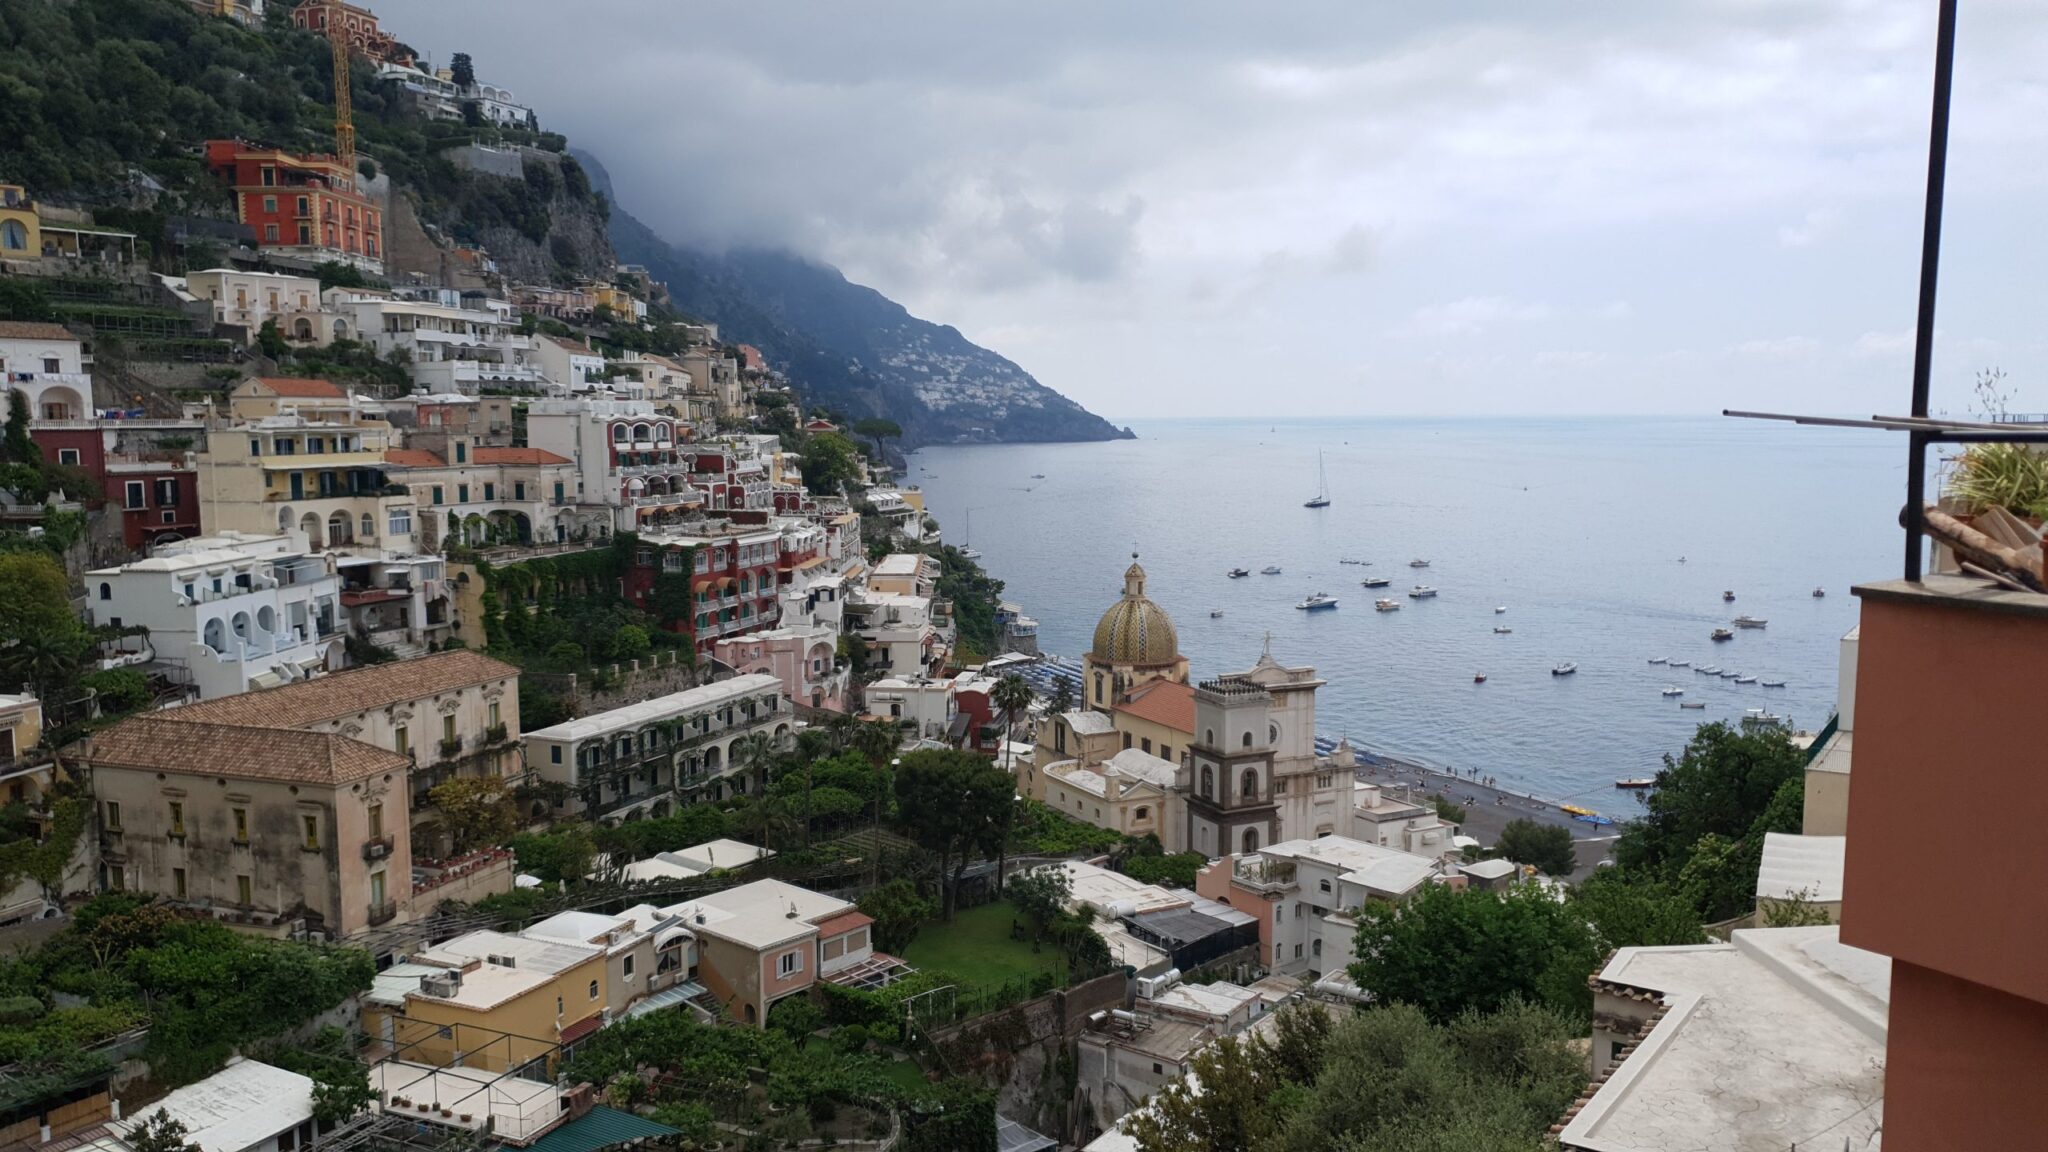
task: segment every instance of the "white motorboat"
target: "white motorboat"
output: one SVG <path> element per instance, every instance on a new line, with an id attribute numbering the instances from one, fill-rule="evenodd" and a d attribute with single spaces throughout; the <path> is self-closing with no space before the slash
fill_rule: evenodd
<path id="1" fill-rule="evenodd" d="M 1408 594 L 1413 599 L 1432 598 L 1438 595 L 1437 590 L 1430 586 L 1422 585 L 1415 585 Z"/>
<path id="2" fill-rule="evenodd" d="M 1268 565 L 1260 570 L 1261 574 L 1268 575 L 1277 575 L 1282 574 L 1282 568 L 1277 565 Z"/>
<path id="3" fill-rule="evenodd" d="M 1741 674 L 1734 670 L 1725 670 L 1718 673 L 1719 678 L 1726 680 L 1736 680 Z"/>
<path id="4" fill-rule="evenodd" d="M 1779 678 L 1767 678 L 1760 681 L 1760 686 L 1767 688 L 1782 688 L 1786 686 L 1786 680 Z"/>
<path id="5" fill-rule="evenodd" d="M 1681 668 L 1690 667 L 1690 660 L 1670 659 L 1667 662 L 1670 667 L 1675 668 Z"/>
<path id="6" fill-rule="evenodd" d="M 1722 594 L 1724 602 L 1733 602 L 1736 598 L 1735 593 L 1731 590 L 1725 590 Z"/>
<path id="7" fill-rule="evenodd" d="M 1366 578 L 1361 581 L 1361 586 L 1369 588 L 1375 588 L 1386 587 L 1390 585 L 1390 578 L 1374 576 Z"/>
<path id="8" fill-rule="evenodd" d="M 1705 702 L 1680 702 L 1681 709 L 1696 710 L 1701 710 L 1705 708 Z"/>
<path id="9" fill-rule="evenodd" d="M 1668 686 L 1661 690 L 1662 695 L 1666 697 L 1674 697 L 1681 696 L 1685 693 L 1683 689 L 1675 686 Z"/>
<path id="10" fill-rule="evenodd" d="M 1717 666 L 1703 666 L 1694 670 L 1698 673 L 1703 675 L 1718 676 L 1722 670 Z"/>
<path id="11" fill-rule="evenodd" d="M 1339 564 L 1348 565 L 1363 565 L 1365 562 L 1359 559 L 1345 558 L 1341 558 Z"/>
<path id="12" fill-rule="evenodd" d="M 1240 567 L 1231 569 L 1227 573 L 1228 578 L 1235 579 L 1247 577 L 1250 574 L 1248 570 Z"/>
<path id="13" fill-rule="evenodd" d="M 1554 666 L 1551 670 L 1552 676 L 1562 676 L 1574 674 L 1577 670 L 1576 664 L 1572 662 L 1565 662 Z"/>
<path id="14" fill-rule="evenodd" d="M 1767 627 L 1767 620 L 1744 615 L 1734 619 L 1733 623 L 1737 628 L 1746 629 L 1761 629 Z"/>
<path id="15" fill-rule="evenodd" d="M 1649 658 L 1647 662 L 1652 665 L 1665 665 L 1669 663 L 1668 658 Z"/>
<path id="16" fill-rule="evenodd" d="M 1496 634 L 1511 634 L 1513 630 L 1509 627 L 1501 626 L 1497 626 L 1492 630 Z"/>
<path id="17" fill-rule="evenodd" d="M 1214 619 L 1223 617 L 1225 613 L 1221 610 L 1212 610 L 1210 613 L 1210 618 Z"/>
<path id="18" fill-rule="evenodd" d="M 1656 782 L 1654 778 L 1631 778 L 1616 780 L 1614 786 L 1619 789 L 1639 790 L 1653 788 Z"/>
<path id="19" fill-rule="evenodd" d="M 1811 594 L 1813 598 L 1823 598 L 1827 595 L 1823 586 L 1817 586 L 1813 589 Z"/>
<path id="20" fill-rule="evenodd" d="M 1382 598 L 1375 601 L 1375 609 L 1379 612 L 1389 612 L 1398 611 L 1401 607 L 1400 601 L 1389 598 Z"/>
<path id="21" fill-rule="evenodd" d="M 1408 565 L 1412 568 L 1426 568 L 1430 566 L 1431 562 L 1426 559 L 1417 558 L 1410 561 Z"/>
<path id="22" fill-rule="evenodd" d="M 1303 506 L 1312 509 L 1328 507 L 1331 502 L 1329 498 L 1322 454 L 1319 449 L 1318 456 L 1318 486 L 1315 496 L 1304 502 Z"/>
<path id="23" fill-rule="evenodd" d="M 1308 597 L 1295 605 L 1296 609 L 1309 611 L 1333 609 L 1338 606 L 1338 598 L 1322 593 L 1318 593 Z"/>
<path id="24" fill-rule="evenodd" d="M 1732 640 L 1734 633 L 1726 628 L 1715 628 L 1710 635 L 1710 639 L 1716 642 L 1720 642 Z"/>
<path id="25" fill-rule="evenodd" d="M 980 560 L 984 554 L 977 550 L 970 548 L 965 548 L 960 551 L 961 558 L 972 560 Z"/>
<path id="26" fill-rule="evenodd" d="M 1507 606 L 1501 605 L 1503 606 L 1497 606 L 1493 609 L 1495 614 L 1504 614 L 1507 610 Z"/>
<path id="27" fill-rule="evenodd" d="M 1031 474 L 1030 478 L 1036 480 L 1041 480 L 1046 478 L 1045 474 Z"/>
<path id="28" fill-rule="evenodd" d="M 1751 684 L 1756 683 L 1758 678 L 1752 675 L 1739 675 L 1734 678 L 1734 682 L 1738 684 Z"/>

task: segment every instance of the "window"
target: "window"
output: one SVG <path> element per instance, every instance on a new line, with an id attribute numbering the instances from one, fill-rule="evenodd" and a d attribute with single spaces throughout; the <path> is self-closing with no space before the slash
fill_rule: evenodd
<path id="1" fill-rule="evenodd" d="M 485 482 L 483 486 L 483 498 L 485 502 L 491 502 L 495 500 L 495 484 L 492 482 Z"/>
<path id="2" fill-rule="evenodd" d="M 1152 745 L 1149 738 L 1145 738 L 1140 740 L 1141 750 L 1149 755 L 1152 751 Z"/>
<path id="3" fill-rule="evenodd" d="M 1161 1063 L 1157 1062 L 1153 1062 L 1152 1067 L 1152 1072 L 1156 1075 L 1163 1075 L 1163 1067 Z"/>
<path id="4" fill-rule="evenodd" d="M 232 808 L 232 818 L 234 833 L 234 840 L 245 843 L 249 840 L 248 827 L 248 810 L 243 807 Z"/>
<path id="5" fill-rule="evenodd" d="M 439 485 L 432 486 L 431 497 L 433 505 L 441 505 L 444 501 L 444 492 L 443 487 Z"/>
<path id="6" fill-rule="evenodd" d="M 455 459 L 457 463 L 466 463 L 466 443 L 459 440 L 454 443 L 455 453 Z"/>
<path id="7" fill-rule="evenodd" d="M 386 873 L 380 870 L 370 874 L 370 902 L 373 908 L 381 908 L 386 902 Z"/>
<path id="8" fill-rule="evenodd" d="M 594 979 L 589 982 L 588 989 L 588 998 L 593 1001 L 599 998 L 600 992 L 600 982 Z"/>
<path id="9" fill-rule="evenodd" d="M 1149 807 L 1145 806 L 1139 806 L 1134 813 L 1134 820 L 1139 821 L 1144 821 L 1149 819 Z"/>
<path id="10" fill-rule="evenodd" d="M 309 850 L 318 850 L 320 846 L 319 829 L 319 819 L 317 815 L 311 814 L 302 814 L 303 847 Z"/>
<path id="11" fill-rule="evenodd" d="M 381 803 L 370 803 L 366 811 L 368 835 L 373 839 L 381 838 L 384 834 L 383 825 L 383 813 Z"/>
<path id="12" fill-rule="evenodd" d="M 361 538 L 370 539 L 375 538 L 375 523 L 372 514 L 367 511 L 361 514 L 359 531 Z"/>
<path id="13" fill-rule="evenodd" d="M 550 759 L 551 763 L 558 764 L 562 763 L 562 748 L 558 745 L 550 746 Z"/>
<path id="14" fill-rule="evenodd" d="M 58 449 L 58 464 L 63 465 L 77 465 L 81 464 L 80 450 L 62 448 Z"/>
<path id="15" fill-rule="evenodd" d="M 263 199 L 263 211 L 266 213 L 276 213 L 278 201 L 276 196 L 272 195 L 266 195 Z"/>
<path id="16" fill-rule="evenodd" d="M 187 895 L 187 873 L 184 867 L 173 867 L 172 872 L 172 893 L 175 899 L 184 899 Z"/>
<path id="17" fill-rule="evenodd" d="M 1242 852 L 1247 855 L 1251 854 L 1257 851 L 1259 844 L 1259 836 L 1256 828 L 1247 828 L 1242 835 Z"/>
<path id="18" fill-rule="evenodd" d="M 465 503 L 469 502 L 470 497 L 468 484 L 458 484 L 458 502 Z"/>
<path id="19" fill-rule="evenodd" d="M 111 585 L 103 581 L 99 586 L 99 593 L 98 598 L 103 601 L 111 600 Z"/>
<path id="20" fill-rule="evenodd" d="M 1319 891 L 1326 893 L 1331 891 L 1331 885 L 1328 879 L 1321 879 L 1319 882 Z"/>
<path id="21" fill-rule="evenodd" d="M 237 903 L 246 906 L 253 903 L 253 893 L 251 877 L 245 873 L 236 877 Z"/>
<path id="22" fill-rule="evenodd" d="M 563 998 L 559 996 L 556 999 L 556 1013 L 558 1018 L 565 1014 L 565 1006 Z"/>
<path id="23" fill-rule="evenodd" d="M 279 230 L 277 225 L 273 223 L 266 223 L 264 226 L 264 241 L 272 243 L 277 243 L 279 236 Z"/>
<path id="24" fill-rule="evenodd" d="M 412 532 L 412 509 L 409 507 L 393 508 L 389 513 L 388 520 L 388 535 L 401 537 L 408 535 Z"/>
<path id="25" fill-rule="evenodd" d="M 401 755 L 406 755 L 409 751 L 409 726 L 398 726 L 395 731 L 394 750 Z"/>
<path id="26" fill-rule="evenodd" d="M 253 438 L 249 442 L 249 453 L 252 457 L 261 455 L 261 440 Z"/>
<path id="27" fill-rule="evenodd" d="M 305 196 L 298 196 L 296 204 L 296 210 L 298 215 L 303 216 L 308 215 L 310 211 L 309 199 Z"/>
<path id="28" fill-rule="evenodd" d="M 442 740 L 451 742 L 457 738 L 456 725 L 456 717 L 451 714 L 442 717 Z"/>
<path id="29" fill-rule="evenodd" d="M 298 242 L 303 245 L 311 244 L 311 230 L 308 224 L 302 223 L 298 225 Z"/>
<path id="30" fill-rule="evenodd" d="M 308 454 L 323 454 L 325 450 L 323 437 L 309 436 L 307 439 L 307 450 Z"/>
<path id="31" fill-rule="evenodd" d="M 1277 744 L 1279 741 L 1279 730 L 1276 724 L 1269 724 L 1269 744 Z"/>
<path id="32" fill-rule="evenodd" d="M 1246 768 L 1241 774 L 1240 785 L 1241 798 L 1248 801 L 1257 800 L 1258 790 L 1258 775 L 1255 769 Z"/>
<path id="33" fill-rule="evenodd" d="M 526 499 L 524 483 L 516 481 L 514 485 L 514 492 L 513 499 L 516 501 L 523 501 Z"/>
<path id="34" fill-rule="evenodd" d="M 177 505 L 179 501 L 178 490 L 178 481 L 175 477 L 155 479 L 154 484 L 154 503 L 159 507 L 169 507 Z"/>
<path id="35" fill-rule="evenodd" d="M 1293 944 L 1293 958 L 1298 959 L 1302 958 L 1303 949 L 1300 943 Z"/>
<path id="36" fill-rule="evenodd" d="M 636 957 L 629 953 L 622 958 L 622 978 L 630 982 L 634 977 L 636 968 Z"/>
<path id="37" fill-rule="evenodd" d="M 103 811 L 104 823 L 107 830 L 118 832 L 122 829 L 121 816 L 121 808 L 119 802 L 113 801 L 106 801 L 103 805 Z"/>
<path id="38" fill-rule="evenodd" d="M 1201 783 L 1200 792 L 1205 799 L 1214 799 L 1213 769 L 1205 764 L 1201 770 L 1200 779 Z"/>
<path id="39" fill-rule="evenodd" d="M 1312 955 L 1317 958 L 1321 958 L 1323 941 L 1318 937 L 1311 941 L 1311 945 L 1310 950 Z"/>
<path id="40" fill-rule="evenodd" d="M 146 507 L 145 495 L 146 487 L 145 482 L 137 480 L 133 480 L 125 482 L 125 489 L 124 508 L 131 510 L 142 509 Z"/>
<path id="41" fill-rule="evenodd" d="M 501 705 L 497 702 L 493 702 L 488 705 L 488 726 L 495 727 L 501 723 Z"/>
<path id="42" fill-rule="evenodd" d="M 1610 1050 L 1609 1057 L 1610 1063 L 1619 1063 L 1624 1058 L 1625 1042 L 1621 1041 L 1610 1041 Z"/>
<path id="43" fill-rule="evenodd" d="M 182 802 L 173 801 L 168 804 L 169 812 L 170 835 L 181 836 L 185 834 L 184 821 L 184 808 Z"/>
<path id="44" fill-rule="evenodd" d="M 1252 735 L 1250 731 L 1246 731 L 1242 736 L 1242 746 L 1249 749 L 1252 745 Z"/>
<path id="45" fill-rule="evenodd" d="M 782 954 L 777 960 L 777 978 L 786 978 L 802 971 L 802 953 L 798 951 L 793 951 Z"/>

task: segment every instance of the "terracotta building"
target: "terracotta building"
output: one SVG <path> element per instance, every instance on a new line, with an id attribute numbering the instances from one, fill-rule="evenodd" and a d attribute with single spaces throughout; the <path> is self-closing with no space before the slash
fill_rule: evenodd
<path id="1" fill-rule="evenodd" d="M 338 157 L 324 154 L 297 154 L 236 140 L 211 140 L 206 145 L 207 168 L 232 186 L 239 220 L 253 230 L 261 248 L 314 261 L 339 261 L 381 274 L 384 256 L 381 205 L 358 189 L 356 175 L 346 171 Z"/>

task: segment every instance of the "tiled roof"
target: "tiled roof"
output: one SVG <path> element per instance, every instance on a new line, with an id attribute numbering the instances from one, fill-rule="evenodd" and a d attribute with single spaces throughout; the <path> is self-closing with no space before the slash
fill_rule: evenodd
<path id="1" fill-rule="evenodd" d="M 528 447 L 480 447 L 475 448 L 473 455 L 474 461 L 480 465 L 552 465 L 573 463 L 570 459 L 543 449 Z"/>
<path id="2" fill-rule="evenodd" d="M 77 337 L 59 324 L 47 322 L 21 321 L 0 321 L 0 338 L 38 340 L 76 341 Z"/>
<path id="3" fill-rule="evenodd" d="M 340 387 L 325 379 L 259 377 L 256 382 L 281 397 L 296 398 L 321 398 L 338 399 L 345 398 L 346 394 Z"/>
<path id="4" fill-rule="evenodd" d="M 873 923 L 872 918 L 857 910 L 851 910 L 827 918 L 818 922 L 817 927 L 821 936 L 827 938 L 850 932 Z"/>
<path id="5" fill-rule="evenodd" d="M 518 668 L 469 650 L 456 650 L 417 658 L 344 671 L 263 691 L 245 693 L 173 709 L 161 715 L 174 720 L 225 724 L 305 727 L 466 686 L 518 676 Z"/>
<path id="6" fill-rule="evenodd" d="M 552 335 L 546 335 L 546 339 L 558 347 L 576 354 L 591 356 L 599 355 L 595 349 L 586 343 Z"/>
<path id="7" fill-rule="evenodd" d="M 174 773 L 340 785 L 383 772 L 407 770 L 410 761 L 397 753 L 334 734 L 309 732 L 288 728 L 247 726 L 173 719 L 169 713 L 131 718 L 85 740 L 82 758 L 94 766 L 115 766 Z"/>
<path id="8" fill-rule="evenodd" d="M 1195 715 L 1194 689 L 1189 685 L 1167 680 L 1155 680 L 1141 685 L 1115 706 L 1116 710 L 1192 735 Z"/>
<path id="9" fill-rule="evenodd" d="M 445 466 L 445 462 L 433 452 L 422 449 L 395 448 L 385 450 L 384 461 L 388 464 L 404 467 L 418 467 L 425 468 Z"/>

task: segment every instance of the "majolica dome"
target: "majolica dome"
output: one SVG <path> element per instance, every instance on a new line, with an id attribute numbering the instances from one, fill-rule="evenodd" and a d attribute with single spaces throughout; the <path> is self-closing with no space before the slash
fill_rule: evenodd
<path id="1" fill-rule="evenodd" d="M 1092 654 L 1096 661 L 1114 665 L 1163 666 L 1177 663 L 1180 659 L 1175 628 L 1167 613 L 1144 594 L 1145 572 L 1135 561 L 1125 572 L 1124 596 L 1101 617 L 1094 634 Z"/>

